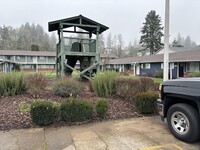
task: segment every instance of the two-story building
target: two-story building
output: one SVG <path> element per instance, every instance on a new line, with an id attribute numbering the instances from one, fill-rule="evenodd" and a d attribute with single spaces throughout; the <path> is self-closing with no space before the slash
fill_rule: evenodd
<path id="1" fill-rule="evenodd" d="M 13 50 L 0 50 L 0 61 L 1 59 L 3 63 L 6 59 L 7 62 L 11 61 L 10 62 L 9 68 L 6 69 L 8 70 L 3 72 L 9 72 L 13 66 L 13 64 L 20 64 L 20 66 L 21 70 L 28 71 L 49 71 L 54 70 L 55 66 L 55 57 L 56 53 L 55 52 L 47 51 L 31 51 Z"/>
<path id="2" fill-rule="evenodd" d="M 10 72 L 15 64 L 19 64 L 22 71 L 52 71 L 55 69 L 56 53 L 57 52 L 49 51 L 34 51 L 16 50 L 0 50 L 0 72 Z M 100 54 L 101 62 L 101 67 L 103 71 L 103 64 L 105 64 L 112 59 L 118 58 L 117 57 L 117 56 L 113 54 Z M 77 70 L 79 67 L 79 61 L 76 66 Z"/>

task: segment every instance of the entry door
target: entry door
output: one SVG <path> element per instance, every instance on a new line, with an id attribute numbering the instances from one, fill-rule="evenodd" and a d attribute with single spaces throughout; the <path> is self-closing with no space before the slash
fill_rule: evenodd
<path id="1" fill-rule="evenodd" d="M 136 65 L 136 75 L 140 75 L 140 65 L 138 65 L 140 64 Z"/>
<path id="2" fill-rule="evenodd" d="M 183 77 L 184 75 L 184 69 L 185 63 L 179 63 L 179 77 Z"/>

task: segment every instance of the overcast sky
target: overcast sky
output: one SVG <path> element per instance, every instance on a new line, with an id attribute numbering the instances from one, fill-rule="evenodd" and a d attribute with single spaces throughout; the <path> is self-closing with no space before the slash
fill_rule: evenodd
<path id="1" fill-rule="evenodd" d="M 92 19 L 109 27 L 109 29 L 104 34 L 105 39 L 107 35 L 110 31 L 113 35 L 121 33 L 126 43 L 130 41 L 139 40 L 141 35 L 140 30 L 147 14 L 149 11 L 154 10 L 161 16 L 163 25 L 164 27 L 165 0 L 1 0 L 0 19 L 0 26 L 5 25 L 7 26 L 10 25 L 14 27 L 18 27 L 26 22 L 38 24 L 42 25 L 47 32 L 48 30 L 48 22 L 60 19 L 76 16 L 81 14 L 86 17 Z M 200 44 L 200 0 L 171 0 L 170 21 L 170 40 L 172 41 L 177 35 L 180 32 L 183 37 L 190 36 L 192 40 L 199 44 Z"/>

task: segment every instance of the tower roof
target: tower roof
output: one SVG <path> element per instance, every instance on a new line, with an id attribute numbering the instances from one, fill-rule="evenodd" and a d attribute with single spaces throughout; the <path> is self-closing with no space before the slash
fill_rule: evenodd
<path id="1" fill-rule="evenodd" d="M 63 26 L 63 28 L 67 28 L 71 27 L 76 26 L 91 33 L 96 34 L 97 28 L 95 27 L 99 27 L 99 34 L 100 34 L 110 28 L 108 28 L 108 27 L 95 21 L 85 17 L 81 15 L 77 16 L 64 19 L 53 21 L 48 23 L 48 28 L 49 32 L 57 30 L 61 29 L 60 28 L 60 23 L 64 23 Z"/>

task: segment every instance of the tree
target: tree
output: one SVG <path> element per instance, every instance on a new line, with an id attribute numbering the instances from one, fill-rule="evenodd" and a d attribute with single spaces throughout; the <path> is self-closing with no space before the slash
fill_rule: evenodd
<path id="1" fill-rule="evenodd" d="M 164 44 L 161 41 L 162 36 L 164 35 L 162 31 L 163 29 L 163 27 L 161 27 L 161 17 L 158 15 L 156 15 L 156 11 L 151 10 L 147 15 L 143 24 L 144 25 L 141 30 L 142 35 L 140 39 L 140 43 L 142 46 L 144 51 L 150 50 L 150 54 L 154 54 L 157 51 L 162 48 Z"/>
<path id="2" fill-rule="evenodd" d="M 185 47 L 189 48 L 197 46 L 197 44 L 193 41 L 191 40 L 190 36 L 185 37 L 187 38 L 182 37 L 180 33 L 178 33 L 177 38 L 175 38 L 172 44 L 173 47 Z"/>
<path id="3" fill-rule="evenodd" d="M 181 45 L 175 38 L 172 43 L 172 47 L 183 47 L 183 45 Z"/>
<path id="4" fill-rule="evenodd" d="M 128 54 L 129 58 L 131 56 L 137 56 L 137 54 L 141 49 L 140 45 L 139 44 L 136 39 L 135 39 L 132 45 L 132 42 L 129 42 L 129 44 L 127 48 L 125 49 L 127 49 L 129 53 Z"/>
<path id="5" fill-rule="evenodd" d="M 117 37 L 118 42 L 117 47 L 117 55 L 119 58 L 123 56 L 123 49 L 124 43 L 123 38 L 121 34 L 120 33 Z"/>
<path id="6" fill-rule="evenodd" d="M 10 26 L 5 26 L 5 25 L 2 27 L 0 27 L 0 48 L 2 49 L 6 49 L 4 50 L 8 49 L 12 49 L 12 47 L 16 47 L 17 43 L 16 44 L 17 39 L 16 41 L 17 37 L 16 34 L 16 30 L 14 29 Z"/>
<path id="7" fill-rule="evenodd" d="M 103 34 L 101 34 L 99 35 L 98 46 L 100 53 L 105 53 L 105 45 L 104 38 Z"/>
<path id="8" fill-rule="evenodd" d="M 52 35 L 51 37 L 46 33 L 45 32 L 42 26 L 38 25 L 35 26 L 34 22 L 30 27 L 30 24 L 28 23 L 24 24 L 26 25 L 21 25 L 20 27 L 15 29 L 10 26 L 6 26 L 0 27 L 0 49 L 11 50 L 30 50 L 32 49 L 37 50 L 35 49 L 44 50 L 51 50 L 55 51 L 56 49 L 56 39 L 55 35 Z"/>
<path id="9" fill-rule="evenodd" d="M 111 53 L 112 51 L 112 34 L 110 32 L 107 37 L 106 44 L 107 49 L 108 53 Z"/>

